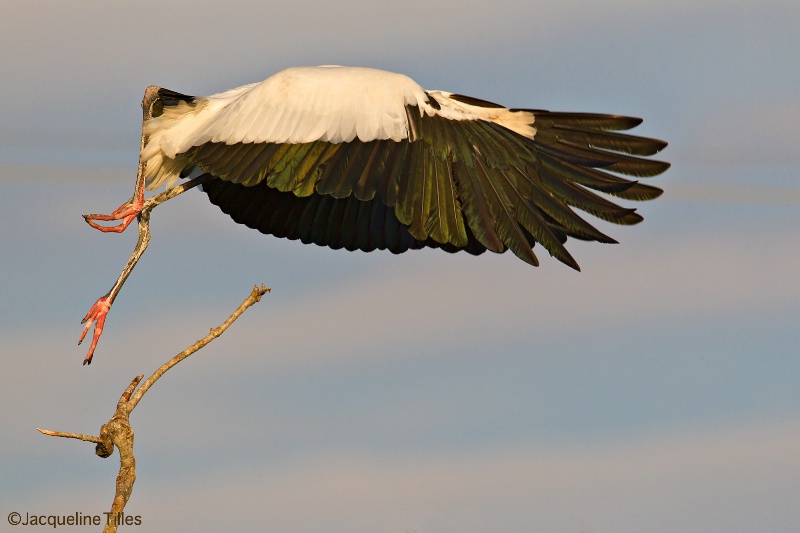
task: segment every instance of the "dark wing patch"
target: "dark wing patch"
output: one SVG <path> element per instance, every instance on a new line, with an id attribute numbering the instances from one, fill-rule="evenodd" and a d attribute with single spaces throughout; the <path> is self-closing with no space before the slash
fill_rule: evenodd
<path id="1" fill-rule="evenodd" d="M 616 242 L 576 214 L 575 208 L 616 224 L 635 224 L 643 219 L 633 209 L 614 204 L 596 192 L 633 200 L 657 198 L 661 190 L 622 176 L 649 177 L 667 170 L 669 164 L 646 158 L 667 146 L 661 141 L 617 133 L 638 125 L 642 120 L 624 116 L 520 110 L 534 114 L 535 137 L 531 139 L 488 121 L 453 121 L 436 116 L 421 116 L 418 108 L 407 108 L 413 140 L 336 143 L 316 142 L 292 145 L 207 143 L 184 153 L 188 161 L 220 179 L 204 186 L 211 200 L 236 221 L 277 236 L 348 250 L 388 249 L 397 253 L 426 246 L 480 253 L 487 249 L 500 253 L 507 249 L 530 264 L 539 264 L 531 248 L 539 241 L 555 258 L 578 270 L 578 265 L 563 245 L 568 237 L 603 242 Z M 490 108 L 496 105 L 457 95 L 458 101 Z"/>
<path id="2" fill-rule="evenodd" d="M 148 118 L 161 116 L 163 112 L 164 107 L 169 107 L 177 105 L 183 102 L 192 106 L 195 106 L 195 97 L 176 92 L 171 90 L 158 87 L 150 87 L 146 92 L 144 106 L 145 102 L 150 108 Z M 154 94 L 150 91 L 154 88 Z"/>
<path id="3" fill-rule="evenodd" d="M 338 249 L 370 251 L 387 249 L 394 253 L 426 247 L 440 248 L 449 252 L 465 251 L 476 256 L 486 251 L 468 230 L 466 245 L 458 247 L 431 239 L 417 240 L 410 234 L 408 226 L 399 222 L 393 211 L 377 198 L 364 202 L 352 196 L 340 199 L 327 195 L 314 194 L 308 197 L 299 197 L 290 192 L 283 192 L 268 186 L 265 182 L 249 187 L 215 178 L 202 186 L 210 201 L 237 222 L 267 234 Z"/>
<path id="4" fill-rule="evenodd" d="M 505 106 L 488 101 L 464 95 L 458 94 L 450 94 L 449 98 L 456 101 L 469 105 L 486 108 L 504 108 Z"/>

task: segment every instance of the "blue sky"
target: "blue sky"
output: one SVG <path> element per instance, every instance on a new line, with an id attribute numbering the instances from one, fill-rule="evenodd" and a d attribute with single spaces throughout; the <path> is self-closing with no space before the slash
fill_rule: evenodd
<path id="1" fill-rule="evenodd" d="M 274 290 L 216 342 L 166 375 L 132 413 L 139 476 L 128 508 L 149 530 L 410 531 L 796 531 L 800 526 L 796 495 L 800 493 L 800 150 L 800 8 L 796 2 L 558 2 L 323 2 L 307 0 L 278 4 L 230 2 L 47 2 L 2 6 L 1 27 L 0 90 L 0 323 L 4 369 L 0 381 L 0 511 L 43 514 L 100 514 L 110 506 L 119 456 L 100 461 L 89 444 L 41 437 L 35 427 L 96 434 L 132 377 L 148 373 L 226 318 L 257 282 Z M 113 307 L 92 366 L 81 367 L 85 347 L 75 346 L 84 312 L 112 285 L 135 243 L 135 234 L 105 235 L 87 228 L 80 214 L 112 210 L 131 194 L 135 177 L 143 90 L 151 83 L 191 94 L 208 94 L 263 79 L 288 65 L 357 64 L 403 72 L 429 89 L 451 90 L 517 107 L 621 113 L 646 118 L 636 132 L 670 141 L 663 155 L 674 167 L 653 182 L 666 189 L 662 199 L 638 206 L 646 221 L 634 228 L 601 225 L 620 245 L 570 244 L 584 272 L 576 273 L 545 255 L 536 270 L 507 254 L 475 257 L 423 251 L 401 255 L 349 253 L 273 239 L 233 223 L 194 190 L 155 210 L 152 243 Z"/>

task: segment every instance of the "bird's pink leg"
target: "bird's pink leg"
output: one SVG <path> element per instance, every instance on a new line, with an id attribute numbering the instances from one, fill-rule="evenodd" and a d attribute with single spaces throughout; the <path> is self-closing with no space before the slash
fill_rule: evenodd
<path id="1" fill-rule="evenodd" d="M 157 199 L 150 199 L 145 207 L 146 163 L 140 161 L 136 181 L 134 196 L 109 215 L 98 214 L 84 215 L 85 220 L 90 226 L 103 232 L 123 232 L 134 219 L 139 218 L 139 239 L 132 255 L 113 287 L 106 295 L 98 299 L 81 322 L 85 326 L 78 342 L 80 345 L 94 323 L 94 330 L 92 342 L 83 364 L 87 365 L 91 363 L 95 349 L 102 333 L 106 317 L 119 291 L 148 245 L 150 238 L 149 220 L 150 212 L 155 206 L 201 183 L 201 179 L 197 178 L 184 185 L 175 187 L 167 194 L 157 195 Z M 143 126 L 152 116 L 153 106 L 159 99 L 159 88 L 152 86 L 147 88 L 142 104 L 143 114 Z M 95 221 L 117 221 L 122 221 L 114 226 L 102 226 Z M 143 130 L 141 138 L 140 155 L 147 142 L 148 138 Z"/>
<path id="2" fill-rule="evenodd" d="M 142 210 L 144 201 L 144 179 L 141 184 L 137 189 L 136 193 L 131 200 L 122 205 L 109 215 L 97 214 L 84 215 L 84 218 L 89 225 L 98 230 L 104 232 L 115 232 L 119 233 L 123 232 L 134 219 L 139 216 Z M 122 220 L 119 224 L 112 226 L 103 226 L 93 221 L 112 221 L 115 220 Z"/>
<path id="3" fill-rule="evenodd" d="M 78 342 L 79 346 L 81 344 L 93 323 L 95 324 L 93 338 L 88 353 L 84 360 L 84 365 L 91 364 L 93 354 L 103 330 L 105 320 L 112 303 L 112 298 L 110 294 L 103 297 L 99 298 L 89 311 L 81 322 L 86 324 Z"/>
<path id="4" fill-rule="evenodd" d="M 98 299 L 81 322 L 85 326 L 79 340 L 80 345 L 94 323 L 94 332 L 92 342 L 83 364 L 87 365 L 91 363 L 96 346 L 103 331 L 105 320 L 113 302 L 138 261 L 148 246 L 151 235 L 149 224 L 151 210 L 156 206 L 184 192 L 209 181 L 212 177 L 206 174 L 199 176 L 155 196 L 144 202 L 144 180 L 142 172 L 145 165 L 140 165 L 140 171 L 137 181 L 136 193 L 132 199 L 114 212 L 120 217 L 112 219 L 113 215 L 91 215 L 91 217 L 99 220 L 114 219 L 112 220 L 125 219 L 120 225 L 113 228 L 101 227 L 103 231 L 112 231 L 121 232 L 130 221 L 138 216 L 139 220 L 139 238 L 132 254 L 119 277 L 109 292 L 104 296 Z M 133 214 L 123 214 L 128 209 L 132 209 Z M 89 216 L 86 216 L 87 220 L 93 227 L 97 227 L 88 220 Z M 129 215 L 131 220 L 126 220 Z"/>
<path id="5" fill-rule="evenodd" d="M 144 181 L 141 177 L 141 168 L 140 175 L 137 179 L 137 187 L 133 198 L 128 202 L 122 205 L 109 215 L 96 214 L 84 215 L 86 222 L 91 226 L 103 232 L 115 232 L 120 233 L 124 231 L 130 223 L 142 213 L 144 202 Z M 94 331 L 91 344 L 83 363 L 85 365 L 91 364 L 94 352 L 103 331 L 105 320 L 114 299 L 122 284 L 132 268 L 130 263 L 123 274 L 109 293 L 97 300 L 81 322 L 85 326 L 78 342 L 79 346 L 94 323 Z M 121 220 L 122 222 L 114 226 L 104 226 L 97 224 L 95 220 L 107 221 L 114 220 Z"/>

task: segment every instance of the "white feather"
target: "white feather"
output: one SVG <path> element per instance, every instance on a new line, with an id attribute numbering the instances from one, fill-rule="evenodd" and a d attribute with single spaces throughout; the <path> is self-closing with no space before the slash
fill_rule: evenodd
<path id="1" fill-rule="evenodd" d="M 194 105 L 183 103 L 165 108 L 161 116 L 151 119 L 144 125 L 144 133 L 150 138 L 141 155 L 141 161 L 147 163 L 146 176 L 149 188 L 156 188 L 165 182 L 171 187 L 181 169 L 183 158 L 179 156 L 194 147 L 210 142 L 235 143 L 303 143 L 321 141 L 334 143 L 391 139 L 397 142 L 410 137 L 406 106 L 418 106 L 421 113 L 453 120 L 490 120 L 531 138 L 535 133 L 532 114 L 500 108 L 487 108 L 466 104 L 450 98 L 452 93 L 433 91 L 429 93 L 438 103 L 439 110 L 428 103 L 428 94 L 408 76 L 369 68 L 331 66 L 291 68 L 278 73 L 263 81 L 195 100 Z"/>

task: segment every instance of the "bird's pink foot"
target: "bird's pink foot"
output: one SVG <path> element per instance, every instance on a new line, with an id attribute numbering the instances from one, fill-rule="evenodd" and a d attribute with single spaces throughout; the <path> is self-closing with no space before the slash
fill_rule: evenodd
<path id="1" fill-rule="evenodd" d="M 92 342 L 87 355 L 83 363 L 84 365 L 91 364 L 93 354 L 103 329 L 106 316 L 111 306 L 111 300 L 107 295 L 98 299 L 81 322 L 86 324 L 78 342 L 79 346 L 81 344 L 93 323 L 95 324 Z"/>
<path id="2" fill-rule="evenodd" d="M 126 203 L 122 205 L 109 215 L 97 214 L 84 215 L 85 220 L 90 226 L 103 232 L 123 232 L 132 221 L 141 213 L 143 206 L 143 196 L 138 199 L 135 199 L 131 202 Z M 112 226 L 102 226 L 94 221 L 113 221 L 115 220 L 122 220 L 119 224 Z"/>

